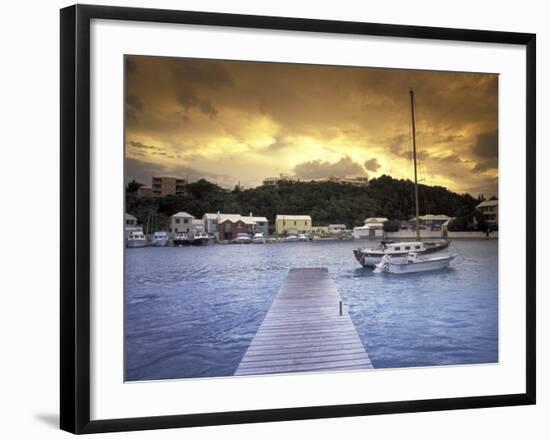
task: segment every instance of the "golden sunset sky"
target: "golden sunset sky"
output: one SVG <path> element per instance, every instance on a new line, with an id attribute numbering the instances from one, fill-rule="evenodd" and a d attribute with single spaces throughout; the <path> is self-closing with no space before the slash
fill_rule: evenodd
<path id="1" fill-rule="evenodd" d="M 385 174 L 397 178 L 412 178 L 409 89 L 414 89 L 416 99 L 417 143 L 419 149 L 421 183 L 440 185 L 457 192 L 495 196 L 498 190 L 498 74 L 440 72 L 350 67 L 126 56 L 126 124 L 125 128 L 126 178 L 151 185 L 151 175 L 187 177 L 192 181 L 202 177 L 228 188 L 240 182 L 244 187 L 256 187 L 265 178 L 284 174 L 303 179 L 368 175 L 370 179 Z"/>

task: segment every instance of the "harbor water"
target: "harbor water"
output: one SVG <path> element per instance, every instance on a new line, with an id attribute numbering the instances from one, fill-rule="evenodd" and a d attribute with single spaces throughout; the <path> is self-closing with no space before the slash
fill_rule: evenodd
<path id="1" fill-rule="evenodd" d="M 352 253 L 353 248 L 373 244 L 366 241 L 319 241 L 256 245 L 212 245 L 201 247 L 159 247 L 131 248 L 125 250 L 125 377 L 127 381 L 228 376 L 233 375 L 291 267 L 327 267 L 375 368 L 421 367 L 489 363 L 498 362 L 498 240 L 458 240 L 453 242 L 451 250 L 460 254 L 448 269 L 434 272 L 403 275 L 375 274 L 357 263 Z"/>

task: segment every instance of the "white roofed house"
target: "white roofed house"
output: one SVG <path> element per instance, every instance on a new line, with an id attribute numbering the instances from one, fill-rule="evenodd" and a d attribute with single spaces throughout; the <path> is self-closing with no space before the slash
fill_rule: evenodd
<path id="1" fill-rule="evenodd" d="M 269 233 L 269 225 L 268 221 L 266 217 L 262 217 L 254 216 L 253 217 L 252 212 L 250 212 L 249 217 L 254 221 L 255 225 L 255 229 L 256 233 L 262 233 L 264 237 L 267 237 Z"/>
<path id="2" fill-rule="evenodd" d="M 378 238 L 384 236 L 384 223 L 388 221 L 388 218 L 382 217 L 370 217 L 365 219 L 363 226 L 356 227 L 353 229 L 352 236 L 357 239 L 361 239 Z"/>
<path id="3" fill-rule="evenodd" d="M 419 215 L 419 219 L 421 228 L 435 231 L 440 230 L 449 223 L 452 218 L 446 215 L 442 214 L 428 214 L 420 216 Z M 411 228 L 416 228 L 416 218 L 409 219 L 409 224 Z"/>
<path id="4" fill-rule="evenodd" d="M 220 214 L 219 212 L 215 213 L 205 213 L 202 218 L 204 231 L 206 233 L 210 236 L 214 236 L 215 239 L 218 239 L 218 221 Z"/>
<path id="5" fill-rule="evenodd" d="M 195 217 L 186 212 L 179 212 L 171 216 L 170 227 L 170 233 L 179 233 L 184 232 L 186 233 L 193 232 L 194 228 L 193 219 L 194 221 Z"/>
<path id="6" fill-rule="evenodd" d="M 482 213 L 484 218 L 488 225 L 494 227 L 498 227 L 498 199 L 491 200 L 484 200 L 474 208 Z"/>

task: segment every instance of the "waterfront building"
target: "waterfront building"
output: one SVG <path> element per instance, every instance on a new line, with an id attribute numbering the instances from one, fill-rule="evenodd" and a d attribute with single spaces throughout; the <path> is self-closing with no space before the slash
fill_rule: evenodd
<path id="1" fill-rule="evenodd" d="M 312 233 L 312 220 L 310 215 L 289 215 L 283 214 L 276 216 L 276 234 L 294 233 L 292 234 L 301 233 Z"/>
<path id="2" fill-rule="evenodd" d="M 433 214 L 426 214 L 428 215 L 419 216 L 420 227 L 421 229 L 437 231 L 447 227 L 452 218 L 446 215 L 442 214 L 435 215 Z M 416 218 L 409 219 L 409 228 L 416 229 Z"/>
<path id="3" fill-rule="evenodd" d="M 237 234 L 244 233 L 250 234 L 255 233 L 256 225 L 252 218 L 252 217 L 241 216 L 240 214 L 218 214 L 218 241 L 231 241 L 237 238 Z"/>
<path id="4" fill-rule="evenodd" d="M 344 224 L 329 224 L 328 227 L 328 232 L 332 234 L 339 234 L 347 230 L 346 225 Z"/>
<path id="5" fill-rule="evenodd" d="M 173 177 L 152 177 L 152 192 L 153 196 L 179 195 L 185 194 L 187 182 L 187 180 Z"/>
<path id="6" fill-rule="evenodd" d="M 237 233 L 262 233 L 266 238 L 269 233 L 269 224 L 266 217 L 256 217 L 250 212 L 249 216 L 243 216 L 239 214 L 223 214 L 219 212 L 217 213 L 204 213 L 202 220 L 204 232 L 220 241 L 235 240 Z"/>
<path id="7" fill-rule="evenodd" d="M 249 217 L 254 221 L 255 225 L 255 232 L 258 233 L 262 233 L 264 237 L 267 237 L 269 233 L 268 221 L 266 217 L 260 217 L 252 216 L 252 212 L 251 212 Z"/>
<path id="8" fill-rule="evenodd" d="M 203 224 L 203 228 L 204 232 L 210 236 L 214 236 L 217 241 L 218 237 L 218 219 L 220 212 L 215 213 L 205 213 L 202 218 Z"/>
<path id="9" fill-rule="evenodd" d="M 494 227 L 498 227 L 498 200 L 497 199 L 493 200 L 485 200 L 476 206 L 476 210 L 480 211 L 488 224 L 489 225 Z"/>
<path id="10" fill-rule="evenodd" d="M 186 212 L 179 212 L 171 216 L 170 227 L 170 233 L 180 233 L 184 232 L 187 233 L 192 232 L 194 227 L 193 222 L 195 218 L 194 216 L 189 214 Z"/>
<path id="11" fill-rule="evenodd" d="M 311 234 L 312 233 L 316 235 L 326 235 L 329 233 L 329 229 L 328 226 L 312 226 L 311 230 Z"/>
<path id="12" fill-rule="evenodd" d="M 382 217 L 370 217 L 365 219 L 363 226 L 356 227 L 353 229 L 352 236 L 357 239 L 366 239 L 379 238 L 384 236 L 384 223 L 388 221 L 388 218 Z"/>

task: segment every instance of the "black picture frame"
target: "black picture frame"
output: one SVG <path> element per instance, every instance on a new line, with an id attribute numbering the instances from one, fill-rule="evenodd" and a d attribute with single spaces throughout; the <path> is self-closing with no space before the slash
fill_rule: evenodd
<path id="1" fill-rule="evenodd" d="M 276 17 L 118 7 L 75 5 L 60 10 L 60 70 L 61 108 L 60 112 L 61 158 L 61 226 L 60 349 L 60 428 L 77 434 L 166 428 L 356 416 L 535 404 L 536 398 L 536 230 L 536 173 L 536 34 L 352 22 Z M 299 31 L 409 38 L 519 45 L 526 47 L 526 218 L 526 358 L 525 393 L 423 400 L 258 410 L 217 413 L 188 414 L 120 419 L 90 420 L 90 148 L 90 23 L 92 19 L 118 20 Z"/>

